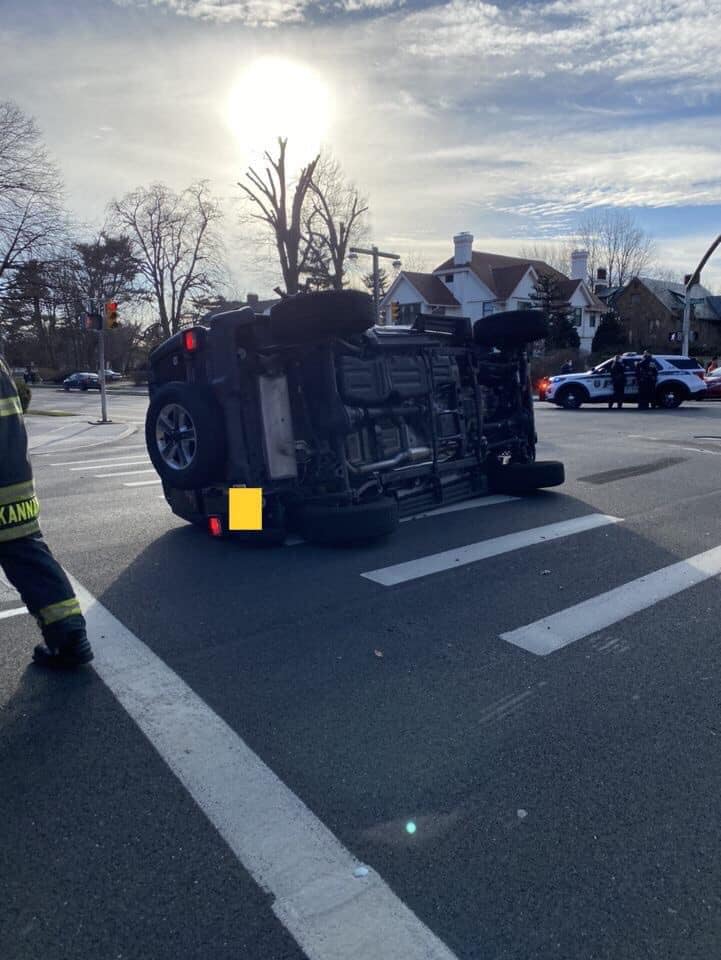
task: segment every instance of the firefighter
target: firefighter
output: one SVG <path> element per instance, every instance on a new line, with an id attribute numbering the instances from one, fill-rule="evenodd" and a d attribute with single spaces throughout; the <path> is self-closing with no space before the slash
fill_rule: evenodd
<path id="1" fill-rule="evenodd" d="M 70 582 L 43 539 L 38 522 L 39 505 L 35 493 L 32 472 L 27 453 L 27 438 L 19 396 L 13 379 L 4 361 L 0 357 L 0 566 L 39 625 L 44 641 L 34 648 L 33 659 L 38 664 L 56 667 L 74 667 L 91 662 L 93 656 L 80 606 Z"/>
<path id="2" fill-rule="evenodd" d="M 625 391 L 625 369 L 622 360 L 621 355 L 617 353 L 610 368 L 610 374 L 613 390 L 612 398 L 608 404 L 609 410 L 613 408 L 615 402 L 617 405 L 618 409 L 622 409 Z"/>
<path id="3" fill-rule="evenodd" d="M 646 350 L 643 355 L 642 359 L 636 364 L 636 370 L 638 386 L 638 410 L 644 410 L 656 407 L 656 385 L 658 374 L 656 365 L 650 352 Z"/>

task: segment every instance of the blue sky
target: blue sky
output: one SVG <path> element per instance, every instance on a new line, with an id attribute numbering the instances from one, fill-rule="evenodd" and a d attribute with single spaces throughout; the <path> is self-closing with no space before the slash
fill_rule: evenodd
<path id="1" fill-rule="evenodd" d="M 27 0 L 23 7 L 4 13 L 0 35 L 0 90 L 36 117 L 64 174 L 69 207 L 82 222 L 99 224 L 108 200 L 142 183 L 161 179 L 177 187 L 204 176 L 227 201 L 226 247 L 238 288 L 268 292 L 275 282 L 248 253 L 235 221 L 236 182 L 261 146 L 258 129 L 266 136 L 268 83 L 246 92 L 235 123 L 229 122 L 229 93 L 247 68 L 262 57 L 308 72 L 327 94 L 327 117 L 318 118 L 300 83 L 286 92 L 294 117 L 306 117 L 371 202 L 372 238 L 386 248 L 423 257 L 430 267 L 448 255 L 453 232 L 471 230 L 476 248 L 511 253 L 535 243 L 564 238 L 587 210 L 608 205 L 630 209 L 656 239 L 660 264 L 680 274 L 690 271 L 721 227 L 721 82 L 719 75 L 721 0 L 549 0 L 510 2 L 379 0 L 153 0 Z M 721 289 L 721 258 L 716 257 L 703 279 Z"/>

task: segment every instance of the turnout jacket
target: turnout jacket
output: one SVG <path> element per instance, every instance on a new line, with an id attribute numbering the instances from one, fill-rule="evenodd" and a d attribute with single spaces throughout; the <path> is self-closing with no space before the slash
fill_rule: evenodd
<path id="1" fill-rule="evenodd" d="M 27 454 L 27 438 L 20 399 L 14 380 L 4 360 L 0 357 L 0 543 L 32 535 L 39 531 L 38 517 L 39 506 L 35 493 L 32 471 Z"/>

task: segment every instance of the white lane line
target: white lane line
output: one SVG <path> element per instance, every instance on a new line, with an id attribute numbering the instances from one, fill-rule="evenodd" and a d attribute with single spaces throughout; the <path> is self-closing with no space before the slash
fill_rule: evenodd
<path id="1" fill-rule="evenodd" d="M 123 456 L 117 455 L 110 457 L 97 458 L 97 457 L 86 460 L 78 460 L 52 463 L 47 465 L 55 467 L 66 466 L 72 467 L 77 466 L 94 466 L 106 464 L 111 465 L 116 462 L 122 462 L 131 459 L 140 458 L 141 454 L 137 453 L 135 454 L 127 454 Z"/>
<path id="2" fill-rule="evenodd" d="M 94 478 L 110 478 L 126 476 L 132 476 L 149 473 L 153 473 L 157 472 L 151 467 L 147 469 L 133 470 L 100 474 L 94 475 Z M 96 467 L 95 469 L 100 469 Z"/>
<path id="3" fill-rule="evenodd" d="M 386 960 L 456 960 L 453 954 L 392 891 L 372 867 L 364 877 L 353 877 L 359 862 L 285 784 L 260 759 L 229 726 L 162 661 L 77 582 L 73 582 L 87 619 L 95 650 L 95 670 L 256 881 L 272 898 L 271 908 L 310 960 L 353 960 L 379 958 Z"/>
<path id="4" fill-rule="evenodd" d="M 501 638 L 536 655 L 545 656 L 589 635 L 593 634 L 721 573 L 721 547 L 717 547 L 634 580 L 523 627 L 501 634 Z"/>
<path id="5" fill-rule="evenodd" d="M 153 485 L 157 485 L 162 482 L 160 478 L 156 478 L 151 480 L 130 482 L 123 482 L 122 486 L 129 487 L 139 487 Z M 164 496 L 159 499 L 165 499 Z"/>
<path id="6" fill-rule="evenodd" d="M 29 613 L 26 607 L 21 607 L 8 610 L 0 611 L 0 620 Z"/>
<path id="7" fill-rule="evenodd" d="M 81 467 L 71 467 L 68 472 L 81 472 L 88 469 L 92 469 L 119 468 L 129 466 L 138 466 L 151 463 L 147 457 L 142 459 L 129 460 L 125 460 L 114 462 L 98 462 L 91 464 L 87 464 Z"/>
<path id="8" fill-rule="evenodd" d="M 512 551 L 590 530 L 610 524 L 621 522 L 620 518 L 602 514 L 592 514 L 487 540 L 402 563 L 362 573 L 363 577 L 385 586 L 391 586 L 500 555 Z"/>
<path id="9" fill-rule="evenodd" d="M 516 501 L 520 498 L 504 495 L 491 495 L 436 508 L 401 519 L 401 523 L 454 512 L 484 507 L 492 506 L 498 504 Z"/>

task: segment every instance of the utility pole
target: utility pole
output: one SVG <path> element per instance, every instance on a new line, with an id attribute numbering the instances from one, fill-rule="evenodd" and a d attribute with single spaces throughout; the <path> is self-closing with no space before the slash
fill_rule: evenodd
<path id="1" fill-rule="evenodd" d="M 401 264 L 399 255 L 380 251 L 375 244 L 369 249 L 354 247 L 350 247 L 349 250 L 350 255 L 349 259 L 357 259 L 358 254 L 370 256 L 372 260 L 373 296 L 375 317 L 377 322 L 379 319 L 379 303 L 380 299 L 379 282 L 379 260 L 382 258 L 394 260 L 394 266 L 399 267 Z"/>
<path id="2" fill-rule="evenodd" d="M 683 319 L 683 337 L 682 354 L 687 356 L 689 351 L 690 319 L 691 313 L 691 297 L 690 295 L 692 287 L 700 283 L 700 277 L 701 271 L 712 254 L 721 243 L 721 235 L 719 235 L 710 246 L 699 263 L 694 273 L 686 276 L 684 284 L 685 288 L 685 297 Z"/>

